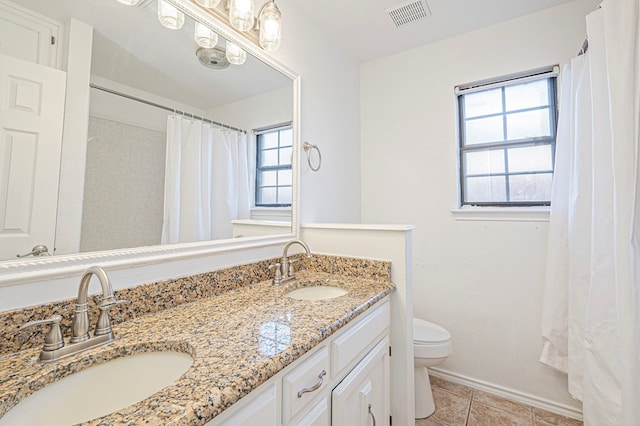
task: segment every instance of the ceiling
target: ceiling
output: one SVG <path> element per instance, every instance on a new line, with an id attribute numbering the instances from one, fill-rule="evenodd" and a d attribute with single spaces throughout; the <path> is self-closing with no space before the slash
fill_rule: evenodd
<path id="1" fill-rule="evenodd" d="M 294 0 L 307 16 L 335 42 L 363 62 L 390 55 L 405 50 L 521 16 L 569 2 L 572 0 L 425 0 L 431 15 L 396 28 L 386 9 L 417 1 L 392 0 Z"/>
<path id="2" fill-rule="evenodd" d="M 145 0 L 135 7 L 125 6 L 113 0 L 11 0 L 19 5 L 65 24 L 73 17 L 92 26 L 94 30 L 91 73 L 116 82 L 205 110 L 286 87 L 292 87 L 291 79 L 248 54 L 246 64 L 239 66 L 232 65 L 222 70 L 212 70 L 201 65 L 195 54 L 198 47 L 193 38 L 194 22 L 188 18 L 183 28 L 177 31 L 169 30 L 159 25 L 155 0 Z M 219 44 L 224 46 L 225 41 L 221 40 Z"/>

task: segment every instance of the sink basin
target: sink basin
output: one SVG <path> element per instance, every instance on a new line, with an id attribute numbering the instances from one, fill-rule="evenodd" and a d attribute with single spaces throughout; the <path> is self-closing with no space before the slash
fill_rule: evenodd
<path id="1" fill-rule="evenodd" d="M 97 418 L 119 410 L 143 400 L 166 387 L 185 373 L 194 361 L 190 355 L 178 352 L 147 352 L 120 358 L 77 372 L 44 387 L 23 400 L 0 419 L 0 425 L 71 425 Z"/>
<path id="2" fill-rule="evenodd" d="M 317 286 L 303 287 L 286 293 L 286 296 L 294 299 L 311 301 L 331 299 L 347 294 L 348 290 L 342 288 L 323 285 L 319 285 Z"/>

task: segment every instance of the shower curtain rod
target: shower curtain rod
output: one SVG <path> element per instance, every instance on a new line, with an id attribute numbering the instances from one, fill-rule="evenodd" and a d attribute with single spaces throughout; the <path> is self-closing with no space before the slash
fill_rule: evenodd
<path id="1" fill-rule="evenodd" d="M 148 105 L 171 112 L 195 119 L 225 128 L 247 134 L 245 130 L 221 123 L 190 113 L 182 111 L 134 96 L 91 83 L 88 85 L 94 89 L 106 92 L 111 94 L 129 99 Z"/>

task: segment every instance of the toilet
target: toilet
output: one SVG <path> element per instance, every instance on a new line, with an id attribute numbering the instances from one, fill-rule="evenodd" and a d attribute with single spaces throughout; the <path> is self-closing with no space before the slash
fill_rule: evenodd
<path id="1" fill-rule="evenodd" d="M 413 322 L 414 336 L 414 373 L 415 395 L 415 417 L 419 419 L 430 416 L 435 411 L 435 407 L 427 367 L 431 367 L 441 364 L 452 352 L 451 334 L 444 328 L 438 325 L 419 318 L 414 318 Z"/>

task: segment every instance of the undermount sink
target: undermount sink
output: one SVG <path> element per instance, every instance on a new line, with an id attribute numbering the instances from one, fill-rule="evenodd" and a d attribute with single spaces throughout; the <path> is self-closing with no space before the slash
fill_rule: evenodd
<path id="1" fill-rule="evenodd" d="M 348 290 L 342 288 L 323 285 L 318 285 L 316 286 L 302 287 L 284 294 L 288 297 L 298 300 L 305 300 L 309 301 L 324 300 L 339 297 L 348 293 Z"/>
<path id="2" fill-rule="evenodd" d="M 122 409 L 145 399 L 166 387 L 183 375 L 194 362 L 193 358 L 184 352 L 146 352 L 120 358 L 77 372 L 44 387 L 23 400 L 0 419 L 0 425 L 71 425 L 97 418 Z"/>

